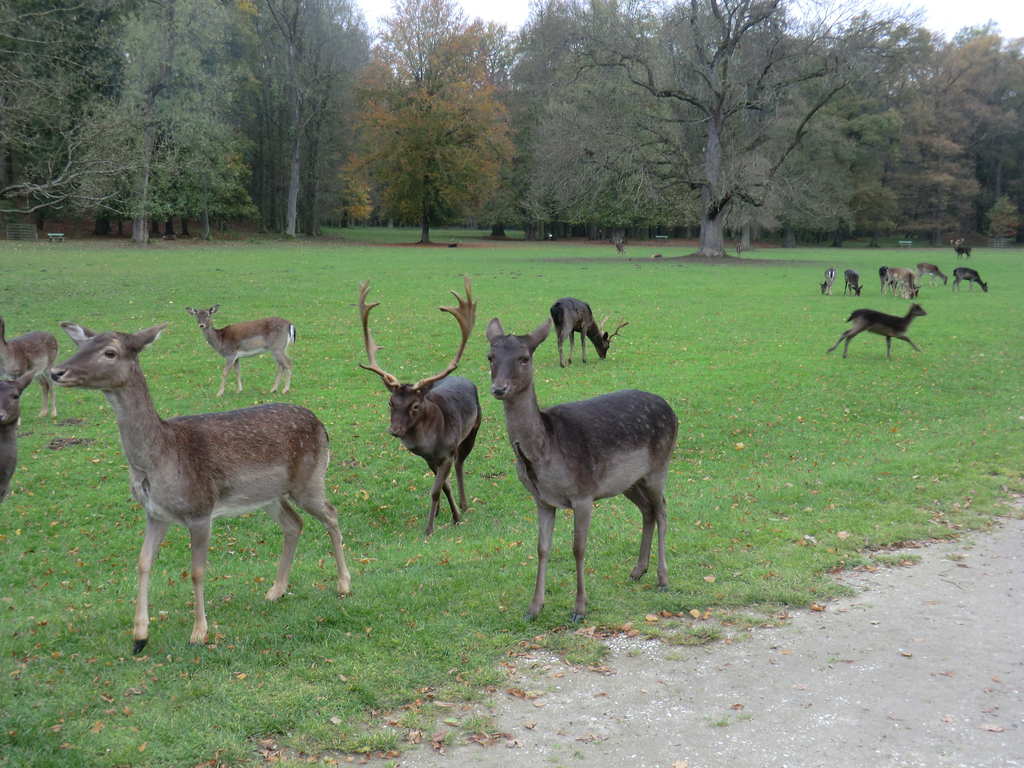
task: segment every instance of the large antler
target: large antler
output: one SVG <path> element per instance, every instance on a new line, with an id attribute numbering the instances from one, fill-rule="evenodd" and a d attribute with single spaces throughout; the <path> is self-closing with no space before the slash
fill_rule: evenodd
<path id="1" fill-rule="evenodd" d="M 458 303 L 458 307 L 439 306 L 440 311 L 447 312 L 454 316 L 459 324 L 462 336 L 459 347 L 453 359 L 441 373 L 422 379 L 414 385 L 413 389 L 419 390 L 432 384 L 446 377 L 457 368 L 475 322 L 476 304 L 473 299 L 471 291 L 471 282 L 468 276 L 464 276 L 465 299 L 461 298 L 455 291 L 451 291 Z"/>
<path id="2" fill-rule="evenodd" d="M 366 300 L 369 290 L 369 281 L 365 281 L 360 284 L 359 295 L 359 308 L 362 322 L 364 342 L 370 365 L 359 364 L 361 368 L 378 374 L 389 389 L 398 387 L 400 383 L 396 377 L 380 368 L 376 360 L 376 352 L 382 348 L 376 345 L 369 329 L 368 320 L 370 311 L 380 303 L 376 302 L 367 305 Z"/>
<path id="3" fill-rule="evenodd" d="M 608 338 L 609 340 L 618 334 L 621 329 L 629 325 L 628 321 L 619 324 L 612 333 L 608 334 Z M 604 329 L 606 324 L 609 317 L 606 315 L 602 320 L 599 326 L 599 332 L 605 333 Z"/>

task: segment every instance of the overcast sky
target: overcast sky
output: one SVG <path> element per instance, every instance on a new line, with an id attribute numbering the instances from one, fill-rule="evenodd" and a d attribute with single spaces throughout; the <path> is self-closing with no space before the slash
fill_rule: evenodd
<path id="1" fill-rule="evenodd" d="M 996 21 L 1003 36 L 1007 38 L 1024 37 L 1024 2 L 1020 0 L 928 0 L 924 2 L 886 2 L 879 0 L 878 5 L 924 9 L 926 27 L 951 37 L 962 28 L 968 26 L 979 26 L 990 20 Z M 461 0 L 461 5 L 467 17 L 471 19 L 479 17 L 487 21 L 494 21 L 506 24 L 511 29 L 519 29 L 528 17 L 530 0 Z M 379 19 L 390 14 L 392 9 L 392 0 L 355 0 L 366 16 L 371 28 L 375 27 Z"/>

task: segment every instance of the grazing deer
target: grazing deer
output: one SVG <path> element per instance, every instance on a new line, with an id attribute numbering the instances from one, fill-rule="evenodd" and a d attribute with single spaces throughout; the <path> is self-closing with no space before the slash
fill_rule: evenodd
<path id="1" fill-rule="evenodd" d="M 33 377 L 32 372 L 28 372 L 13 381 L 0 381 L 0 503 L 6 498 L 9 492 L 10 482 L 17 466 L 17 428 L 20 417 L 20 394 L 30 383 Z"/>
<path id="2" fill-rule="evenodd" d="M 824 295 L 832 295 L 832 286 L 836 276 L 836 270 L 834 267 L 830 267 L 825 270 L 825 281 L 820 284 L 821 293 Z"/>
<path id="3" fill-rule="evenodd" d="M 934 285 L 936 278 L 940 278 L 945 286 L 947 284 L 948 278 L 939 267 L 933 264 L 923 262 L 916 265 L 916 274 L 919 279 L 925 274 L 929 274 L 930 283 Z"/>
<path id="4" fill-rule="evenodd" d="M 887 268 L 887 280 L 891 285 L 894 296 L 898 290 L 903 297 L 909 299 L 916 298 L 919 292 L 919 286 L 917 286 L 915 279 L 915 273 L 908 268 L 896 267 Z"/>
<path id="5" fill-rule="evenodd" d="M 56 393 L 50 382 L 49 372 L 58 352 L 57 339 L 51 333 L 40 331 L 30 332 L 6 341 L 4 320 L 0 317 L 0 377 L 8 379 L 16 379 L 27 373 L 38 381 L 42 392 L 42 407 L 38 415 L 44 418 L 49 410 L 51 417 L 57 417 Z"/>
<path id="6" fill-rule="evenodd" d="M 891 285 L 888 278 L 888 266 L 882 266 L 878 268 L 878 273 L 880 281 L 880 289 L 881 287 L 880 295 L 884 295 L 886 287 Z"/>
<path id="7" fill-rule="evenodd" d="M 953 270 L 954 281 L 952 289 L 958 291 L 960 290 L 959 286 L 962 281 L 967 281 L 970 286 L 970 290 L 973 291 L 973 284 L 978 283 L 984 292 L 988 292 L 988 285 L 980 279 L 980 275 L 976 270 L 968 268 L 958 267 Z"/>
<path id="8" fill-rule="evenodd" d="M 408 450 L 424 459 L 435 476 L 431 492 L 431 504 L 425 532 L 426 537 L 432 534 L 443 491 L 450 507 L 454 524 L 461 522 L 460 511 L 466 512 L 467 502 L 464 487 L 463 464 L 472 450 L 481 421 L 481 413 L 476 386 L 466 378 L 448 375 L 457 368 L 475 322 L 476 305 L 471 294 L 471 284 L 468 276 L 465 280 L 466 299 L 462 299 L 453 291 L 458 303 L 458 307 L 439 307 L 455 317 L 461 330 L 461 341 L 453 359 L 443 371 L 412 384 L 402 384 L 396 377 L 380 368 L 376 360 L 376 353 L 380 348 L 375 344 L 368 325 L 369 312 L 380 303 L 366 304 L 369 282 L 360 284 L 359 305 L 365 346 L 370 364 L 359 367 L 379 375 L 390 394 L 390 434 L 399 438 Z M 459 495 L 459 505 L 454 504 L 448 478 L 454 466 Z"/>
<path id="9" fill-rule="evenodd" d="M 149 637 L 148 587 L 152 565 L 170 524 L 186 526 L 191 539 L 191 575 L 194 592 L 194 621 L 190 643 L 205 643 L 207 635 L 204 589 L 208 550 L 213 519 L 262 508 L 283 528 L 283 546 L 274 582 L 265 598 L 277 601 L 287 590 L 289 573 L 303 523 L 289 502 L 296 504 L 323 523 L 329 535 L 338 572 L 337 593 L 343 596 L 350 591 L 350 577 L 345 561 L 336 510 L 326 498 L 324 480 L 329 461 L 329 440 L 324 426 L 311 411 L 296 405 L 275 403 L 226 412 L 184 416 L 163 420 L 154 408 L 138 358 L 141 351 L 158 339 L 166 323 L 131 334 L 115 332 L 98 334 L 73 322 L 60 324 L 78 347 L 78 352 L 52 369 L 52 378 L 58 385 L 101 390 L 114 410 L 124 454 L 128 462 L 132 495 L 146 510 L 145 536 L 138 561 L 138 590 L 133 629 L 133 654 L 142 651 Z"/>
<path id="10" fill-rule="evenodd" d="M 954 249 L 958 259 L 962 256 L 968 259 L 971 257 L 971 247 L 967 245 L 964 237 L 949 241 Z"/>
<path id="11" fill-rule="evenodd" d="M 608 319 L 607 315 L 599 326 L 595 321 L 589 304 L 571 297 L 558 299 L 548 310 L 555 325 L 560 364 L 561 368 L 571 363 L 574 347 L 575 333 L 580 333 L 582 362 L 586 363 L 585 351 L 586 345 L 585 341 L 589 338 L 601 359 L 605 359 L 612 338 L 630 323 L 626 322 L 620 323 L 611 334 L 603 330 Z M 568 337 L 570 346 L 568 362 L 563 358 L 563 343 Z"/>
<path id="12" fill-rule="evenodd" d="M 503 403 L 509 438 L 516 456 L 517 476 L 536 501 L 538 517 L 538 566 L 535 590 L 526 615 L 529 620 L 537 616 L 544 604 L 546 574 L 557 506 L 574 510 L 573 551 L 576 563 L 576 597 L 571 619 L 577 622 L 586 615 L 587 601 L 584 578 L 584 556 L 594 500 L 625 494 L 642 512 L 643 526 L 638 560 L 629 577 L 637 581 L 647 570 L 655 524 L 658 530 L 658 587 L 665 590 L 668 580 L 665 561 L 666 509 L 664 486 L 678 428 L 677 417 L 666 401 L 657 395 L 637 390 L 624 390 L 582 401 L 561 404 L 540 410 L 534 390 L 533 354 L 550 332 L 550 320 L 527 335 L 506 335 L 498 318 L 492 319 L 485 333 L 490 344 L 491 394 Z"/>
<path id="13" fill-rule="evenodd" d="M 859 273 L 852 269 L 846 269 L 844 272 L 844 295 L 848 295 L 848 292 L 860 296 L 862 288 L 860 281 Z"/>
<path id="14" fill-rule="evenodd" d="M 849 344 L 853 337 L 866 330 L 884 336 L 886 340 L 887 358 L 891 358 L 891 338 L 896 338 L 906 341 L 917 351 L 921 351 L 906 335 L 906 331 L 914 318 L 927 314 L 920 305 L 915 303 L 910 308 L 906 316 L 902 317 L 895 316 L 868 309 L 857 309 L 847 318 L 847 322 L 853 322 L 852 327 L 843 332 L 835 344 L 826 351 L 830 354 L 845 339 L 843 358 L 846 358 Z"/>
<path id="15" fill-rule="evenodd" d="M 271 392 L 276 392 L 282 376 L 284 375 L 283 395 L 289 391 L 292 373 L 292 364 L 286 353 L 287 348 L 296 338 L 294 325 L 279 316 L 231 324 L 219 329 L 214 328 L 212 318 L 221 305 L 216 304 L 208 309 L 196 309 L 186 306 L 186 311 L 195 318 L 207 341 L 225 360 L 220 386 L 216 396 L 221 397 L 224 393 L 226 378 L 232 368 L 236 371 L 237 392 L 242 393 L 242 382 L 240 372 L 240 359 L 268 352 L 273 356 L 277 365 L 277 372 Z"/>

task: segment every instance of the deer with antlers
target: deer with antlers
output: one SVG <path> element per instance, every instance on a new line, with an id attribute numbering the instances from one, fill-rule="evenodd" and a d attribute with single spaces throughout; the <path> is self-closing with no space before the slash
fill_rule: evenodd
<path id="1" fill-rule="evenodd" d="M 476 305 L 471 294 L 471 283 L 468 277 L 464 279 L 465 299 L 452 290 L 458 304 L 454 307 L 443 306 L 438 309 L 455 317 L 461 330 L 461 340 L 455 356 L 440 373 L 424 378 L 413 384 L 402 384 L 397 377 L 379 367 L 376 356 L 379 349 L 371 334 L 368 321 L 370 312 L 380 302 L 366 303 L 370 282 L 360 284 L 359 305 L 365 347 L 369 363 L 359 367 L 377 374 L 389 391 L 390 434 L 400 439 L 408 450 L 424 459 L 435 476 L 431 492 L 431 503 L 424 536 L 432 535 L 442 490 L 451 509 L 454 524 L 458 524 L 467 507 L 464 485 L 464 462 L 472 450 L 481 421 L 481 413 L 476 386 L 469 379 L 449 375 L 457 368 L 475 322 Z M 459 495 L 459 505 L 454 503 L 448 478 L 454 467 Z"/>
<path id="2" fill-rule="evenodd" d="M 590 305 L 572 297 L 558 299 L 551 307 L 550 312 L 556 331 L 560 366 L 564 367 L 572 362 L 572 356 L 574 349 L 574 333 L 580 333 L 582 362 L 586 363 L 586 339 L 590 339 L 601 359 L 605 359 L 612 338 L 630 323 L 626 322 L 620 323 L 611 334 L 603 330 L 608 319 L 606 315 L 599 325 L 595 322 Z M 568 361 L 563 356 L 563 344 L 567 337 L 570 345 Z"/>

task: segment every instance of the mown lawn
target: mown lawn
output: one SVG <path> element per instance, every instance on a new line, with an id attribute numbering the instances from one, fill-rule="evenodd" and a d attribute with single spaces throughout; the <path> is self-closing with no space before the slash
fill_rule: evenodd
<path id="1" fill-rule="evenodd" d="M 10 337 L 34 329 L 57 334 L 63 360 L 73 349 L 56 324 L 72 319 L 97 330 L 135 330 L 168 320 L 172 325 L 141 358 L 157 407 L 166 416 L 267 403 L 274 367 L 268 356 L 242 362 L 246 392 L 214 399 L 221 364 L 183 308 L 220 303 L 220 324 L 279 313 L 297 325 L 292 392 L 280 399 L 314 409 L 332 435 L 329 493 L 340 512 L 354 594 L 338 601 L 326 535 L 308 515 L 288 594 L 275 605 L 263 601 L 281 543 L 277 527 L 261 513 L 217 522 L 206 586 L 212 643 L 190 648 L 191 603 L 186 532 L 173 528 L 157 560 L 151 591 L 152 629 L 145 656 L 131 657 L 131 618 L 144 516 L 131 497 L 112 410 L 97 391 L 60 390 L 58 420 L 37 417 L 38 387 L 25 391 L 18 470 L 0 519 L 0 659 L 0 766 L 173 766 L 256 762 L 258 740 L 267 736 L 298 750 L 379 750 L 401 746 L 403 729 L 381 727 L 379 714 L 421 700 L 400 715 L 407 727 L 429 727 L 437 701 L 476 697 L 503 679 L 499 662 L 519 642 L 566 627 L 575 589 L 568 512 L 558 521 L 545 610 L 533 624 L 522 619 L 534 581 L 536 533 L 532 503 L 516 478 L 500 404 L 489 395 L 484 326 L 493 315 L 511 332 L 525 333 L 544 321 L 552 301 L 568 294 L 590 301 L 597 315 L 630 320 L 606 359 L 561 370 L 553 337 L 537 351 L 537 391 L 543 405 L 634 386 L 664 395 L 680 416 L 680 437 L 668 485 L 670 590 L 656 592 L 653 571 L 636 584 L 628 580 L 640 534 L 639 513 L 622 497 L 598 502 L 587 555 L 590 622 L 612 628 L 659 611 L 809 604 L 838 593 L 827 572 L 864 562 L 865 550 L 987 526 L 1009 493 L 1024 490 L 1022 253 L 977 249 L 971 263 L 991 285 L 989 294 L 925 286 L 919 300 L 929 314 L 910 327 L 921 354 L 898 341 L 888 362 L 882 338 L 863 334 L 851 343 L 849 359 L 825 354 L 858 306 L 903 314 L 907 301 L 878 295 L 877 268 L 931 261 L 952 272 L 953 250 L 765 250 L 750 255 L 759 262 L 716 266 L 673 261 L 685 248 L 630 246 L 623 262 L 609 245 L 504 243 L 492 246 L 467 235 L 460 248 L 360 245 L 358 232 L 344 241 L 157 244 L 146 249 L 71 241 L 62 245 L 0 243 L 0 309 Z M 435 309 L 470 275 L 479 304 L 477 328 L 460 370 L 480 387 L 484 422 L 466 473 L 473 510 L 457 529 L 443 506 L 433 538 L 422 539 L 430 480 L 426 465 L 387 434 L 387 395 L 376 376 L 357 368 L 364 359 L 356 307 L 358 281 L 371 278 L 381 365 L 408 380 L 442 369 L 458 339 L 454 320 Z M 861 299 L 841 296 L 843 267 L 858 268 L 867 286 Z M 839 267 L 836 296 L 823 298 L 816 288 L 827 265 Z"/>

